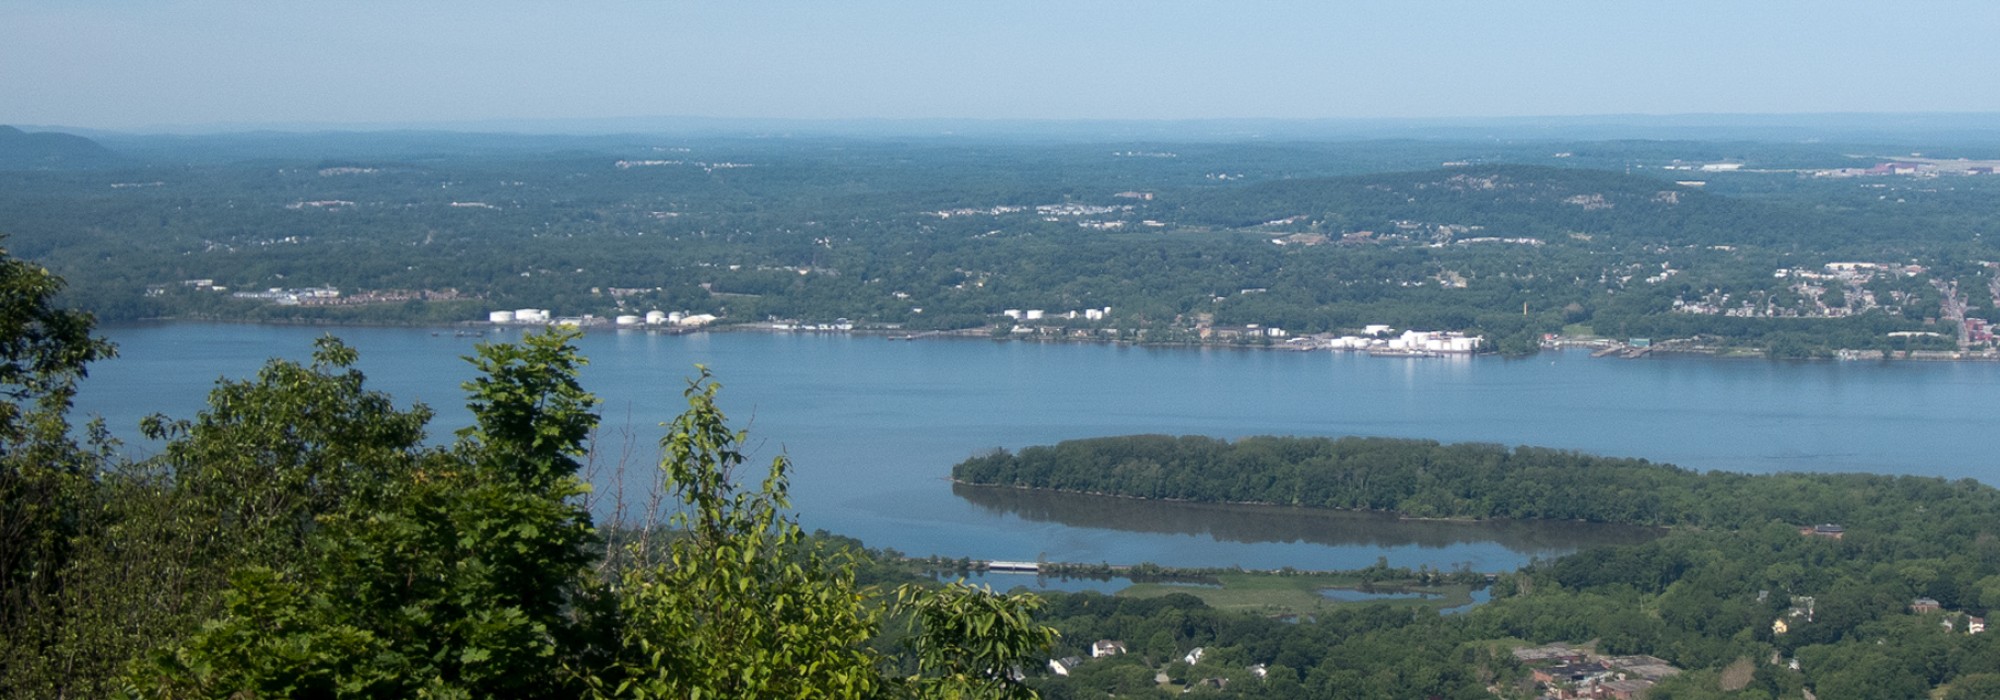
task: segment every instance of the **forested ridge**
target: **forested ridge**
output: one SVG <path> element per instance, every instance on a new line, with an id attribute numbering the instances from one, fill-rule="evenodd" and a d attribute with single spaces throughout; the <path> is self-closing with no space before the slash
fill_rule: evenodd
<path id="1" fill-rule="evenodd" d="M 121 158 L 101 145 L 87 138 L 69 134 L 49 132 L 27 132 L 12 126 L 0 125 L 0 169 L 36 169 L 101 167 L 120 164 Z"/>

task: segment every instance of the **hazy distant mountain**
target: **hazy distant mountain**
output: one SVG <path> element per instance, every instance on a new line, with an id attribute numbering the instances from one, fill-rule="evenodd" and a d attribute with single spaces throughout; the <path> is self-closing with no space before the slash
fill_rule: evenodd
<path id="1" fill-rule="evenodd" d="M 99 166 L 120 160 L 116 154 L 88 138 L 69 134 L 49 132 L 30 133 L 11 126 L 0 125 L 0 169 L 54 169 Z"/>
<path id="2" fill-rule="evenodd" d="M 502 135 L 575 136 L 647 135 L 658 136 L 751 137 L 954 138 L 1073 142 L 1144 140 L 1199 142 L 1258 140 L 1482 139 L 1579 140 L 1634 139 L 1792 141 L 1829 140 L 1924 144 L 1943 142 L 2000 142 L 2000 113 L 1838 113 L 1722 114 L 1617 114 L 1550 116 L 1399 118 L 1032 119 L 930 118 L 854 118 L 840 119 L 661 116 L 352 123 L 227 123 L 153 126 L 123 131 L 101 131 L 65 126 L 64 131 L 86 134 L 112 144 L 132 136 L 245 136 L 265 138 L 302 134 L 397 134 L 398 138 L 427 137 L 446 133 L 492 137 Z"/>

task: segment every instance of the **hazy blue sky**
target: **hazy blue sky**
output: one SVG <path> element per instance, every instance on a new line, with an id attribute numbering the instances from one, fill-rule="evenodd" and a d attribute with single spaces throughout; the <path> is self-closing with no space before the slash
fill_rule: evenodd
<path id="1" fill-rule="evenodd" d="M 1607 114 L 2000 111 L 2000 2 L 1503 0 L 1358 2 L 831 1 L 669 2 L 375 1 L 10 0 L 0 7 L 0 122 L 118 128 L 171 124 L 362 123 L 647 116 L 1113 119 L 1447 117 Z"/>

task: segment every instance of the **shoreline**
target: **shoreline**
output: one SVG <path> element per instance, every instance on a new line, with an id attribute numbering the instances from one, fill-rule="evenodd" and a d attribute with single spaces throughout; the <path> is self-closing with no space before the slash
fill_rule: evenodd
<path id="1" fill-rule="evenodd" d="M 1420 517 L 1389 510 L 1330 508 L 1251 501 L 1213 501 L 1135 496 L 1130 495 L 1011 484 L 989 484 L 966 481 L 953 477 L 946 477 L 947 481 L 956 486 L 999 489 L 1035 493 L 1050 493 L 1120 499 L 1129 501 L 1231 507 L 1248 507 L 1301 510 L 1315 513 L 1338 514 L 1367 517 L 1392 517 L 1399 522 L 1414 522 L 1477 526 L 1512 523 L 1547 523 L 1618 526 L 1673 531 L 1675 527 L 1580 520 L 1527 519 L 1455 517 Z"/>
<path id="2" fill-rule="evenodd" d="M 673 335 L 700 333 L 793 333 L 877 336 L 900 341 L 933 340 L 937 339 L 1103 345 L 1150 348 L 1220 349 L 1254 351 L 1318 352 L 1322 351 L 1372 354 L 1365 351 L 1281 344 L 1214 343 L 1198 341 L 1147 341 L 1105 338 L 1043 337 L 1016 337 L 1009 335 L 994 335 L 991 328 L 947 330 L 912 330 L 897 328 L 778 328 L 759 322 L 686 328 L 626 327 L 604 324 L 574 327 L 584 334 L 607 331 Z M 1837 349 L 1832 357 L 1773 358 L 1756 349 L 1711 346 L 1675 347 L 1663 341 L 1632 357 L 1615 352 L 1630 349 L 1628 345 L 1610 339 L 1565 337 L 1543 343 L 1535 354 L 1509 356 L 1494 352 L 1448 353 L 1437 355 L 1380 355 L 1385 359 L 1443 359 L 1487 357 L 1511 360 L 1529 359 L 1547 351 L 1596 350 L 1591 359 L 1642 359 L 1652 356 L 1700 357 L 1717 360 L 1757 360 L 1789 362 L 1880 363 L 1907 362 L 2000 362 L 2000 350 L 1977 353 L 1962 351 L 1894 351 L 1890 357 L 1877 350 Z M 527 330 L 550 327 L 555 324 L 498 324 L 476 320 L 449 322 L 381 322 L 261 319 L 156 317 L 152 318 L 100 322 L 97 328 L 179 324 L 212 324 L 339 328 L 398 328 L 448 330 L 458 333 L 477 328 L 477 335 L 490 335 L 490 330 Z"/>

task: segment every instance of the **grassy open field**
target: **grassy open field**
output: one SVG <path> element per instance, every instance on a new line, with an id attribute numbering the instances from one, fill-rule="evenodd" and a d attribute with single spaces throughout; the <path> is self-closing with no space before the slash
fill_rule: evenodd
<path id="1" fill-rule="evenodd" d="M 1138 583 L 1121 590 L 1117 595 L 1144 597 L 1183 593 L 1199 597 L 1211 606 L 1222 609 L 1264 612 L 1275 614 L 1302 614 L 1343 605 L 1385 604 L 1393 606 L 1451 608 L 1472 602 L 1470 586 L 1461 584 L 1420 588 L 1405 586 L 1410 582 L 1378 581 L 1373 584 L 1375 593 L 1389 593 L 1406 589 L 1409 595 L 1352 602 L 1337 601 L 1322 592 L 1331 589 L 1356 591 L 1362 582 L 1358 576 L 1321 574 L 1284 575 L 1252 573 L 1232 573 L 1213 576 L 1213 585 L 1179 585 L 1164 583 Z"/>

